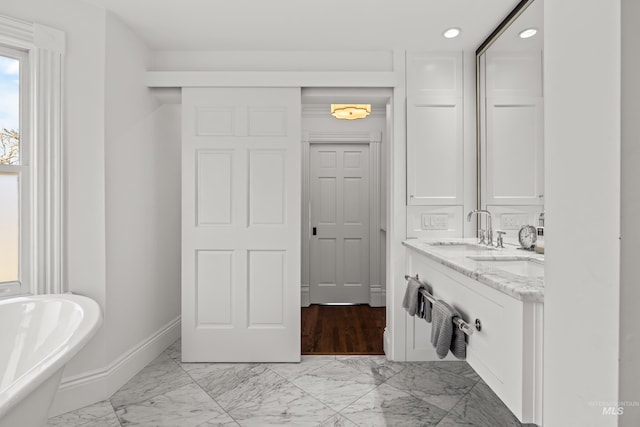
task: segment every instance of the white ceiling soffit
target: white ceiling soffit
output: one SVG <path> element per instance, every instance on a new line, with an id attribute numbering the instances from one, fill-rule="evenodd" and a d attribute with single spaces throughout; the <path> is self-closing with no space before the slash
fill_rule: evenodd
<path id="1" fill-rule="evenodd" d="M 318 50 L 385 50 L 397 48 L 428 50 L 444 50 L 475 49 L 519 1 L 516 0 L 272 0 L 84 0 L 111 11 L 140 35 L 153 50 L 222 50 L 231 51 L 276 50 L 295 51 Z M 449 40 L 443 38 L 442 33 L 449 27 L 461 27 L 462 33 L 458 38 Z"/>
<path id="2" fill-rule="evenodd" d="M 328 112 L 330 104 L 340 103 L 351 104 L 370 104 L 375 108 L 384 108 L 392 96 L 392 89 L 388 88 L 302 88 L 302 103 L 305 105 L 322 105 Z"/>

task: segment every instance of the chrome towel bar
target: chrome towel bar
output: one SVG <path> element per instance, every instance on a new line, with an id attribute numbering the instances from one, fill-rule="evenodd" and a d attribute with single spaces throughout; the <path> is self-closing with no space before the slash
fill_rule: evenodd
<path id="1" fill-rule="evenodd" d="M 473 334 L 473 330 L 471 326 L 461 318 L 455 315 L 452 320 L 454 324 L 456 324 L 460 330 L 464 332 L 465 334 L 469 336 Z M 436 298 L 427 291 L 427 290 L 423 288 L 419 290 L 420 294 L 432 303 L 432 304 L 436 302 Z M 413 279 L 421 283 L 419 277 L 417 273 L 415 277 L 409 275 L 405 275 L 405 280 Z"/>

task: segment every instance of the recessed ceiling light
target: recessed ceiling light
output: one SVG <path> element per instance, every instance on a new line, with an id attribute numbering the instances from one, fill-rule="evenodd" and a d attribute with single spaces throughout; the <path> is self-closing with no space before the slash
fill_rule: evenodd
<path id="1" fill-rule="evenodd" d="M 532 37 L 537 33 L 537 29 L 535 28 L 529 28 L 524 30 L 519 33 L 519 37 L 525 39 Z"/>
<path id="2" fill-rule="evenodd" d="M 450 28 L 445 31 L 444 30 L 443 36 L 448 39 L 451 39 L 457 37 L 461 32 L 462 31 L 458 28 Z"/>

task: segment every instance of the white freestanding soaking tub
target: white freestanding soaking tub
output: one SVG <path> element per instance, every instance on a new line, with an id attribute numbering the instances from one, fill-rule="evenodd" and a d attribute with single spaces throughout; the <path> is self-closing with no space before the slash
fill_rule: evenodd
<path id="1" fill-rule="evenodd" d="M 55 294 L 12 298 L 0 301 L 0 427 L 40 427 L 45 425 L 48 413 L 59 384 L 65 364 L 87 343 L 101 325 L 102 317 L 99 305 L 92 299 L 78 295 L 66 294 Z"/>

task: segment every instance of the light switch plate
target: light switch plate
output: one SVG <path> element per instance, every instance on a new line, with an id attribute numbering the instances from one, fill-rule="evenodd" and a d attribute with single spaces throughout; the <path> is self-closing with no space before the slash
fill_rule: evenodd
<path id="1" fill-rule="evenodd" d="M 527 225 L 528 221 L 527 218 L 529 217 L 525 214 L 502 214 L 500 218 L 500 228 L 504 230 L 519 230 L 523 225 Z"/>
<path id="2" fill-rule="evenodd" d="M 422 214 L 422 230 L 447 230 L 449 221 L 449 215 L 445 214 Z"/>

